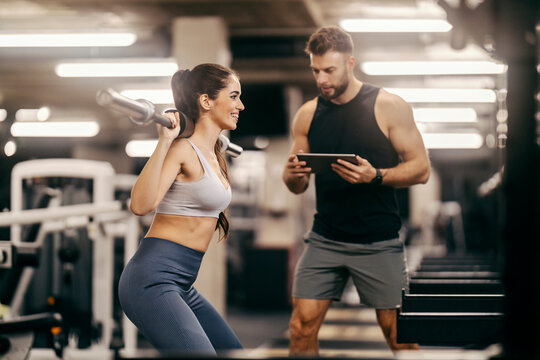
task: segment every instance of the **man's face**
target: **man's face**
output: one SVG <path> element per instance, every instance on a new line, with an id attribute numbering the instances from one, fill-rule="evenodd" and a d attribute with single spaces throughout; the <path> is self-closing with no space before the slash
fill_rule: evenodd
<path id="1" fill-rule="evenodd" d="M 349 78 L 351 75 L 352 71 L 349 64 L 350 55 L 334 51 L 329 51 L 322 55 L 310 55 L 311 67 L 314 76 L 318 87 L 322 96 L 329 100 L 336 99 L 345 92 L 349 84 Z"/>

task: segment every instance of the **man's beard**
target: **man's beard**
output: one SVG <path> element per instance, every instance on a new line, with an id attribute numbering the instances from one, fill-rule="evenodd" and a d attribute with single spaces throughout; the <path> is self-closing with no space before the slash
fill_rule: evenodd
<path id="1" fill-rule="evenodd" d="M 343 94 L 347 88 L 349 83 L 346 73 L 343 79 L 342 78 L 343 81 L 335 87 L 334 88 L 334 94 L 332 95 L 327 96 L 322 92 L 320 88 L 319 89 L 321 94 L 325 99 L 330 100 L 337 98 Z"/>

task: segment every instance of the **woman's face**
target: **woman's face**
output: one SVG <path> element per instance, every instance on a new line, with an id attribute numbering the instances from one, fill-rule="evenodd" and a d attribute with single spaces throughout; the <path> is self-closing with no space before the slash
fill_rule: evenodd
<path id="1" fill-rule="evenodd" d="M 244 110 L 244 105 L 240 99 L 241 91 L 240 83 L 237 77 L 231 74 L 227 86 L 219 92 L 217 98 L 213 101 L 214 105 L 212 111 L 214 119 L 221 128 L 225 130 L 232 130 L 236 129 L 240 111 Z"/>

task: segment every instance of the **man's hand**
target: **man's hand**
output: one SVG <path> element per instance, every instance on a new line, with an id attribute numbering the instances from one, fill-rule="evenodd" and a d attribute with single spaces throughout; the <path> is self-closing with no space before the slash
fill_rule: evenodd
<path id="1" fill-rule="evenodd" d="M 350 162 L 340 159 L 337 160 L 337 164 L 333 162 L 331 165 L 332 169 L 342 178 L 346 181 L 353 184 L 364 183 L 369 183 L 375 178 L 376 174 L 376 169 L 366 160 L 357 155 L 356 158 L 358 164 L 354 164 Z"/>
<path id="2" fill-rule="evenodd" d="M 285 167 L 285 173 L 286 178 L 297 179 L 308 178 L 312 168 L 306 167 L 306 161 L 299 161 L 296 154 L 290 154 L 287 160 Z"/>

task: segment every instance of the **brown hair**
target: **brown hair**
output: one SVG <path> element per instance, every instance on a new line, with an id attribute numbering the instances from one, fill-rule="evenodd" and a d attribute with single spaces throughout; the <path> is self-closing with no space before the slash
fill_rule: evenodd
<path id="1" fill-rule="evenodd" d="M 198 65 L 191 70 L 180 70 L 175 73 L 171 80 L 171 85 L 174 101 L 176 108 L 195 123 L 200 116 L 198 98 L 205 93 L 210 99 L 215 100 L 219 92 L 227 86 L 231 75 L 238 77 L 238 74 L 233 70 L 218 64 L 205 63 Z M 222 143 L 219 138 L 214 147 L 214 152 L 217 158 L 223 176 L 229 181 L 229 176 L 227 163 L 225 158 L 221 151 Z M 220 229 L 220 240 L 226 238 L 229 232 L 229 222 L 224 212 L 220 212 L 216 226 L 216 229 Z"/>
<path id="2" fill-rule="evenodd" d="M 335 51 L 347 54 L 352 54 L 354 48 L 352 38 L 349 34 L 337 26 L 326 26 L 320 28 L 310 36 L 305 48 L 305 52 L 309 55 L 323 55 L 329 51 Z"/>

